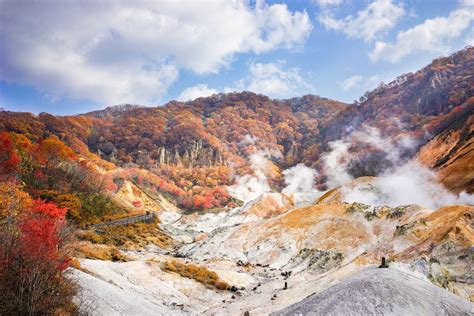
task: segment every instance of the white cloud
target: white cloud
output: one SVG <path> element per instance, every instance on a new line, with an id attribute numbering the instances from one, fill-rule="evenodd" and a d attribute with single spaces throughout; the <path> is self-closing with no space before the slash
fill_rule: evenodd
<path id="1" fill-rule="evenodd" d="M 251 77 L 244 84 L 243 89 L 277 98 L 282 98 L 292 96 L 299 93 L 300 90 L 306 88 L 311 88 L 310 87 L 301 76 L 299 68 L 293 68 L 285 69 L 283 61 L 278 63 L 252 63 L 250 66 L 250 73 Z"/>
<path id="2" fill-rule="evenodd" d="M 296 68 L 292 68 L 285 71 L 279 65 L 271 63 L 264 64 L 262 63 L 256 63 L 251 65 L 250 70 L 252 76 L 252 80 L 248 89 L 251 91 L 267 95 L 278 96 L 285 96 L 291 94 L 296 85 L 299 85 L 303 83 L 303 79 L 299 74 L 299 70 Z"/>
<path id="3" fill-rule="evenodd" d="M 1 65 L 0 80 L 30 85 L 55 97 L 65 96 L 88 99 L 109 103 L 125 102 L 142 103 L 157 102 L 179 75 L 180 69 L 187 69 L 199 74 L 217 72 L 231 62 L 236 54 L 252 52 L 259 54 L 278 48 L 293 49 L 301 46 L 313 28 L 308 15 L 305 11 L 291 12 L 285 4 L 268 5 L 260 1 L 253 7 L 245 0 L 192 2 L 183 0 L 158 2 L 150 1 L 100 1 L 72 2 L 0 1 L 0 40 L 2 47 L 0 54 Z"/>
<path id="4" fill-rule="evenodd" d="M 402 3 L 397 4 L 392 2 L 392 0 L 376 0 L 369 4 L 367 8 L 358 12 L 355 16 L 350 15 L 342 19 L 336 19 L 330 11 L 326 10 L 320 15 L 319 20 L 326 28 L 344 32 L 349 38 L 361 38 L 367 41 L 371 41 L 380 33 L 394 27 L 396 23 L 405 13 Z"/>
<path id="5" fill-rule="evenodd" d="M 407 56 L 416 52 L 435 52 L 444 53 L 450 51 L 450 42 L 454 39 L 459 38 L 463 33 L 471 24 L 474 19 L 474 6 L 465 0 L 458 9 L 453 10 L 447 17 L 436 17 L 431 19 L 427 19 L 421 24 L 415 26 L 405 31 L 399 32 L 395 42 L 391 43 L 380 41 L 376 42 L 375 49 L 371 52 L 370 57 L 373 61 L 384 60 L 395 63 Z"/>
<path id="6" fill-rule="evenodd" d="M 472 27 L 468 35 L 469 36 L 466 36 L 465 44 L 468 45 L 473 46 L 474 44 L 474 27 Z"/>
<path id="7" fill-rule="evenodd" d="M 250 91 L 259 94 L 263 94 L 273 98 L 284 98 L 291 97 L 295 95 L 308 93 L 312 90 L 312 86 L 306 82 L 300 74 L 299 68 L 285 68 L 284 60 L 274 63 L 250 63 L 249 68 L 249 75 L 233 83 L 233 86 L 224 88 L 222 92 L 227 93 L 242 91 Z M 199 84 L 199 85 L 185 89 L 177 99 L 183 101 L 194 99 L 201 96 L 207 96 L 220 92 L 208 87 L 207 84 Z"/>
<path id="8" fill-rule="evenodd" d="M 461 7 L 469 7 L 469 6 L 473 7 L 474 5 L 474 0 L 461 0 L 459 4 L 460 4 Z"/>
<path id="9" fill-rule="evenodd" d="M 214 89 L 208 88 L 207 84 L 199 84 L 194 86 L 187 88 L 181 92 L 181 93 L 177 98 L 178 101 L 182 101 L 183 102 L 192 100 L 196 99 L 200 97 L 206 97 L 218 93 L 218 91 Z"/>
<path id="10" fill-rule="evenodd" d="M 338 6 L 342 4 L 343 0 L 314 0 L 318 5 L 322 7 L 331 6 Z"/>
<path id="11" fill-rule="evenodd" d="M 343 91 L 350 91 L 361 83 L 363 79 L 363 76 L 359 75 L 355 75 L 346 79 L 340 83 L 341 88 L 342 86 Z"/>

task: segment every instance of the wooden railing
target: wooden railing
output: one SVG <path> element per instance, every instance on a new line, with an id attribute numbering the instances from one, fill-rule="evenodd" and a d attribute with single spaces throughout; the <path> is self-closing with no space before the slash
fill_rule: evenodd
<path id="1" fill-rule="evenodd" d="M 133 216 L 125 218 L 104 222 L 92 225 L 89 226 L 93 228 L 98 228 L 108 226 L 115 226 L 126 225 L 131 223 L 142 222 L 146 222 L 148 223 L 153 221 L 157 216 L 154 212 L 152 212 L 142 215 Z"/>

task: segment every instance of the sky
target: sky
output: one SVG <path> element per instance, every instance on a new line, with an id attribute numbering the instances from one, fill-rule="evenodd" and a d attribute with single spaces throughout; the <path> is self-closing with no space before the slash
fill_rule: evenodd
<path id="1" fill-rule="evenodd" d="M 185 101 L 222 92 L 251 91 L 279 99 L 314 94 L 350 103 L 382 82 L 388 83 L 401 74 L 418 70 L 435 58 L 447 55 L 474 43 L 474 0 L 323 0 L 251 1 L 228 0 L 124 1 L 0 0 L 0 109 L 38 113 L 45 112 L 61 115 L 77 114 L 125 103 L 152 106 L 162 105 L 171 100 Z"/>

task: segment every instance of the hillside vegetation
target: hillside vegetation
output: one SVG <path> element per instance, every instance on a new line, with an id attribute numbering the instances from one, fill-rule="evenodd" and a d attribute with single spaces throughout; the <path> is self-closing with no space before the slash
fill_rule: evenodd
<path id="1" fill-rule="evenodd" d="M 0 259 L 1 299 L 0 314 L 35 314 L 74 313 L 76 308 L 71 299 L 77 294 L 76 289 L 64 276 L 67 268 L 74 264 L 82 286 L 95 285 L 96 297 L 106 301 L 109 292 L 118 297 L 126 293 L 140 297 L 142 289 L 129 282 L 136 277 L 167 303 L 142 297 L 126 308 L 169 312 L 187 306 L 183 313 L 243 312 L 242 302 L 257 312 L 264 301 L 264 312 L 287 306 L 316 291 L 308 283 L 318 281 L 318 291 L 368 264 L 375 264 L 383 254 L 406 265 L 413 265 L 432 282 L 468 299 L 473 300 L 471 277 L 468 272 L 471 256 L 473 206 L 465 205 L 474 191 L 473 156 L 474 106 L 474 48 L 469 47 L 450 56 L 437 59 L 419 71 L 404 75 L 365 94 L 359 101 L 349 104 L 311 95 L 284 100 L 276 100 L 249 92 L 219 94 L 183 103 L 174 101 L 159 107 L 122 105 L 75 116 L 60 116 L 0 111 Z M 386 198 L 391 193 L 420 195 L 426 187 L 431 190 L 423 196 L 436 201 L 436 206 L 390 204 Z M 403 163 L 414 168 L 405 170 L 413 179 L 415 167 L 424 178 L 404 191 L 395 189 L 406 184 L 406 178 L 395 182 L 379 182 L 382 177 L 401 177 L 396 171 Z M 384 203 L 344 203 L 345 186 L 331 181 L 334 176 L 346 176 L 346 183 L 362 195 Z M 264 194 L 246 200 L 235 188 L 244 181 L 255 187 L 264 186 Z M 340 146 L 344 168 L 325 168 L 332 155 Z M 309 185 L 297 186 L 296 191 L 286 192 L 288 177 L 307 178 Z M 114 224 L 142 214 L 153 217 L 154 221 Z M 149 284 L 155 277 L 170 285 L 165 287 Z M 137 267 L 146 272 L 124 271 L 124 267 Z M 451 193 L 437 185 L 435 174 Z M 73 257 L 81 258 L 82 268 L 74 262 Z M 277 291 L 286 291 L 292 295 L 277 295 Z M 51 295 L 42 295 L 42 287 Z"/>

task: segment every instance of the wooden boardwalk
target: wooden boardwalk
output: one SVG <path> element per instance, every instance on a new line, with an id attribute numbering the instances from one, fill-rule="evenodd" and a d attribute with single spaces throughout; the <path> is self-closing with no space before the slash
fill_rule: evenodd
<path id="1" fill-rule="evenodd" d="M 97 228 L 109 226 L 114 226 L 127 225 L 133 223 L 140 222 L 144 222 L 148 223 L 153 221 L 157 216 L 154 212 L 150 212 L 150 213 L 142 215 L 133 216 L 109 221 L 88 226 L 92 228 Z"/>

